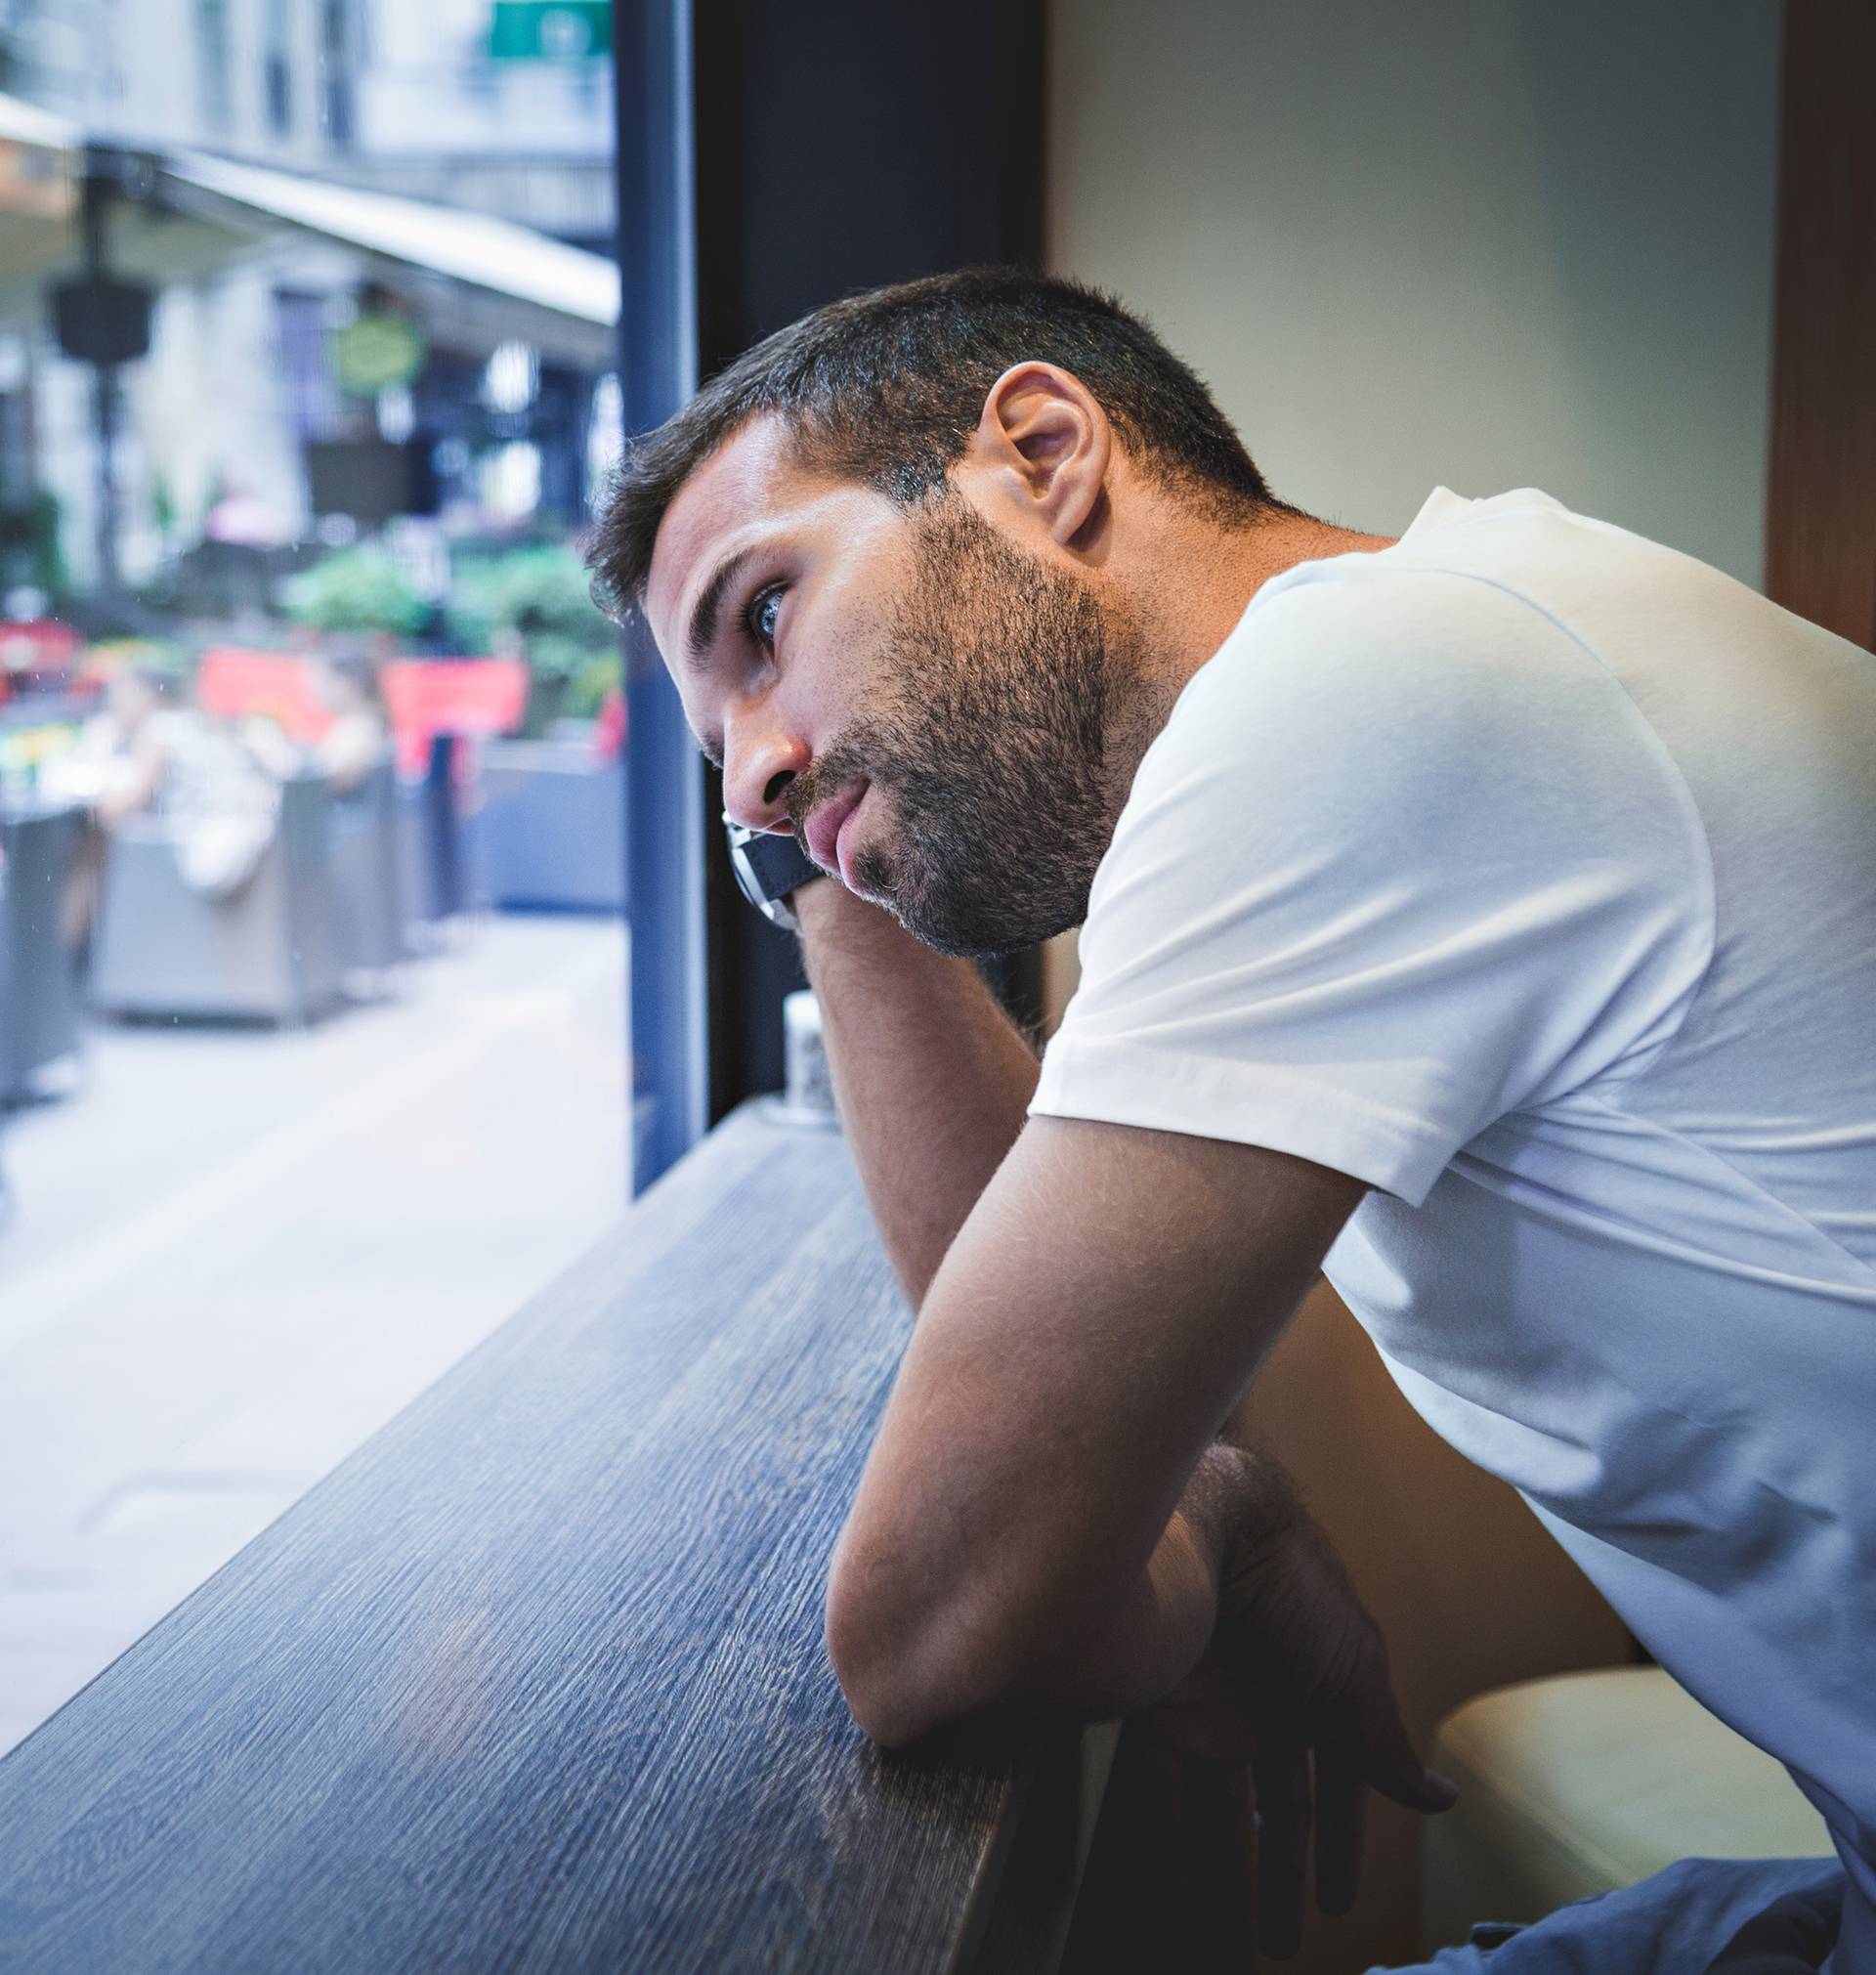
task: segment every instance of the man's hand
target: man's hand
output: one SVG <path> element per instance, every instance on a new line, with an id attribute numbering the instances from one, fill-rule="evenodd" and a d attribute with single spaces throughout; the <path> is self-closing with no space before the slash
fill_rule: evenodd
<path id="1" fill-rule="evenodd" d="M 1455 1800 L 1451 1782 L 1422 1767 L 1410 1743 L 1388 1678 L 1385 1644 L 1329 1544 L 1277 1472 L 1255 1456 L 1219 1448 L 1207 1458 L 1240 1465 L 1221 1537 L 1219 1609 L 1212 1640 L 1195 1669 L 1163 1700 L 1129 1720 L 1110 1789 L 1122 1839 L 1101 1869 L 1139 1879 L 1125 1897 L 1110 1877 L 1103 1902 L 1131 1907 L 1163 1954 L 1175 1936 L 1185 1958 L 1168 1954 L 1171 1966 L 1255 1968 L 1258 1944 L 1271 1955 L 1291 1955 L 1300 1944 L 1312 1825 L 1317 1905 L 1326 1915 L 1347 1911 L 1358 1889 L 1368 1790 L 1374 1788 L 1416 1811 L 1442 1812 Z"/>

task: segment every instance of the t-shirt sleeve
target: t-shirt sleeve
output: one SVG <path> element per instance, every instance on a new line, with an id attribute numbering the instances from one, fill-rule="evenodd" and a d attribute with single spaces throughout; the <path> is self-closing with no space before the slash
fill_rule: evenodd
<path id="1" fill-rule="evenodd" d="M 1110 1121 L 1267 1146 L 1334 1167 L 1418 1206 L 1455 1153 L 1495 1121 L 1600 1079 L 1635 1075 L 1673 1035 L 1712 953 L 1712 879 L 1697 810 L 1663 743 L 1601 661 L 1528 601 L 1479 578 L 1412 567 L 1384 574 L 1336 564 L 1258 598 L 1226 644 L 1189 684 L 1143 761 L 1093 886 L 1082 942 L 1082 980 L 1045 1056 L 1032 1113 Z"/>

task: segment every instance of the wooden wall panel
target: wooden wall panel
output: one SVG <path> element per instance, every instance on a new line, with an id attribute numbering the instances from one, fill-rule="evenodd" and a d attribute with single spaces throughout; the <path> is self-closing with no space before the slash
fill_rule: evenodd
<path id="1" fill-rule="evenodd" d="M 1867 648 L 1876 649 L 1876 147 L 1868 135 L 1876 92 L 1876 10 L 1865 0 L 1788 0 L 1783 86 L 1774 360 L 1767 515 L 1767 590 L 1773 600 Z"/>

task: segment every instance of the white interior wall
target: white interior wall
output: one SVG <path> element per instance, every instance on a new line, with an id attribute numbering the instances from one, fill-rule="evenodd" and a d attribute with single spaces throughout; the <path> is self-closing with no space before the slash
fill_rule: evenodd
<path id="1" fill-rule="evenodd" d="M 1056 0 L 1050 15 L 1049 156 L 1052 265 L 1118 289 L 1212 382 L 1276 492 L 1324 517 L 1389 534 L 1404 528 L 1436 483 L 1477 496 L 1523 485 L 1689 551 L 1756 584 L 1761 580 L 1769 377 L 1780 9 L 1770 0 Z"/>

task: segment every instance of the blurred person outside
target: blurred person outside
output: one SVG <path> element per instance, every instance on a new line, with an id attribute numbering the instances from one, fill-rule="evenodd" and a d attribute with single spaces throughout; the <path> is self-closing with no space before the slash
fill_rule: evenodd
<path id="1" fill-rule="evenodd" d="M 334 795 L 352 794 L 384 756 L 391 736 L 377 683 L 376 665 L 362 648 L 341 646 L 322 652 L 316 661 L 316 691 L 331 722 L 307 750 L 308 764 L 321 775 Z"/>
<path id="2" fill-rule="evenodd" d="M 126 664 L 112 670 L 106 683 L 101 706 L 81 726 L 76 743 L 56 764 L 56 791 L 63 798 L 87 802 L 98 822 L 107 829 L 155 807 L 170 767 L 181 710 L 175 702 L 173 677 L 151 668 Z"/>
<path id="3" fill-rule="evenodd" d="M 280 779 L 297 768 L 297 752 L 272 723 L 254 718 L 234 724 L 202 707 L 192 692 L 182 705 L 171 675 L 128 665 L 113 671 L 107 682 L 103 708 L 85 723 L 75 747 L 54 763 L 47 776 L 48 794 L 84 803 L 107 836 L 145 818 L 158 824 L 171 842 L 180 872 L 190 886 L 214 899 L 232 896 L 253 874 L 272 837 L 278 814 Z"/>
<path id="4" fill-rule="evenodd" d="M 1283 1475 L 1215 1436 L 1313 1277 L 1328 1273 L 1421 1413 L 1463 1452 L 1513 1482 L 1663 1665 L 1733 1727 L 1782 1759 L 1833 1830 L 1843 1868 L 1697 1865 L 1531 1928 L 1493 1952 L 1505 1970 L 1716 1968 L 1774 1895 L 1790 1893 L 1799 1966 L 1845 1908 L 1837 1975 L 1876 1975 L 1876 1058 L 1867 983 L 1876 965 L 1876 676 L 1867 656 L 1702 564 L 1525 489 L 1474 500 L 1436 488 L 1398 539 L 1330 525 L 1274 496 L 1204 385 L 1124 308 L 1071 282 L 986 269 L 836 302 L 754 347 L 625 458 L 593 551 L 615 607 L 641 609 L 723 786 L 751 898 L 801 933 L 856 1161 L 917 1323 L 831 1574 L 829 1647 L 857 1720 L 888 1744 L 1008 1704 L 1142 1716 L 1165 1793 L 1150 1939 L 1172 1966 L 1244 1957 L 1254 1820 L 1264 1945 L 1295 1948 L 1313 1828 L 1317 1899 L 1330 1911 L 1353 1899 L 1366 1789 L 1434 1812 L 1452 1799 L 1407 1744 L 1376 1629 Z M 1081 984 L 1041 1063 L 967 964 L 1084 924 Z"/>
<path id="5" fill-rule="evenodd" d="M 243 713 L 234 725 L 256 760 L 280 782 L 300 773 L 317 774 L 335 797 L 352 794 L 383 756 L 389 743 L 389 730 L 377 682 L 377 665 L 361 641 L 337 636 L 329 644 L 311 647 L 297 661 L 310 674 L 313 697 L 325 720 L 320 731 L 297 738 L 283 718 L 277 718 L 264 707 Z"/>

